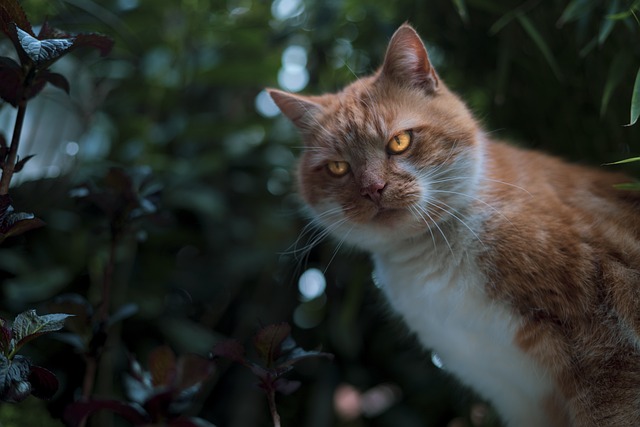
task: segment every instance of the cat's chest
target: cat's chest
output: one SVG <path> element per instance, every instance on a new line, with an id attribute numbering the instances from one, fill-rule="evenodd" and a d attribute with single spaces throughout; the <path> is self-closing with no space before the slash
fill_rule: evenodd
<path id="1" fill-rule="evenodd" d="M 551 381 L 513 341 L 520 321 L 502 304 L 487 297 L 484 291 L 484 277 L 471 259 L 467 258 L 452 266 L 444 259 L 417 259 L 408 262 L 387 257 L 374 255 L 375 275 L 395 312 L 399 314 L 425 347 L 436 352 L 444 364 L 444 368 L 493 402 L 511 425 L 532 426 L 548 425 L 540 407 L 551 392 Z M 538 414 L 527 420 L 515 419 L 522 413 Z"/>

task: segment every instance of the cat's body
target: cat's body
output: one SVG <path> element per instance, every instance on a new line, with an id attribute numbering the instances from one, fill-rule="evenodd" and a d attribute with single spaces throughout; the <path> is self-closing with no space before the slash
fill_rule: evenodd
<path id="1" fill-rule="evenodd" d="M 310 98 L 274 91 L 270 92 L 281 109 L 301 130 L 306 146 L 298 167 L 300 192 L 316 221 L 339 239 L 372 253 L 375 275 L 395 312 L 399 314 L 426 347 L 435 350 L 449 371 L 492 402 L 509 426 L 640 426 L 640 195 L 613 188 L 629 178 L 569 164 L 539 153 L 519 149 L 488 139 L 461 101 L 442 84 L 432 67 L 418 35 L 405 25 L 393 36 L 382 68 L 373 76 L 361 79 L 338 93 Z"/>

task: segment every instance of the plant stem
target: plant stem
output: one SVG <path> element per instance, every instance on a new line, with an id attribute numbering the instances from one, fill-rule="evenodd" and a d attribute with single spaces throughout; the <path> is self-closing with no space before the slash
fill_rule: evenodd
<path id="1" fill-rule="evenodd" d="M 22 100 L 18 105 L 18 107 L 14 130 L 10 145 L 8 154 L 2 169 L 2 175 L 0 179 L 0 195 L 8 195 L 10 183 L 14 172 L 15 165 L 17 160 L 17 155 L 22 128 L 26 111 L 26 100 Z"/>
<path id="2" fill-rule="evenodd" d="M 267 394 L 268 401 L 270 410 L 272 416 L 274 427 L 281 427 L 281 423 L 279 414 L 278 414 L 276 405 L 275 400 L 275 390 L 270 388 Z"/>

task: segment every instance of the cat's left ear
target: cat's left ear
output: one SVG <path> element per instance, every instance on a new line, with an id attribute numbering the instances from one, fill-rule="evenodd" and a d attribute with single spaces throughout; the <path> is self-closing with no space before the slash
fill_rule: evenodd
<path id="1" fill-rule="evenodd" d="M 428 93 L 432 93 L 436 91 L 439 85 L 439 80 L 437 75 L 429 60 L 426 48 L 415 30 L 409 24 L 404 24 L 393 35 L 386 52 L 384 63 L 382 67 L 382 76 L 392 79 L 401 84 L 425 89 Z"/>
<path id="2" fill-rule="evenodd" d="M 301 129 L 305 128 L 313 116 L 319 112 L 322 108 L 319 103 L 316 102 L 309 97 L 302 96 L 289 93 L 274 89 L 268 89 L 266 90 L 284 115 L 292 121 L 294 125 Z"/>

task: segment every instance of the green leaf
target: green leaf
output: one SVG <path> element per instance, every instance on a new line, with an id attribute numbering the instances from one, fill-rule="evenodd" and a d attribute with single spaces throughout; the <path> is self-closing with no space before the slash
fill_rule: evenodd
<path id="1" fill-rule="evenodd" d="M 613 29 L 617 21 L 612 19 L 607 19 L 607 16 L 613 15 L 618 10 L 619 4 L 619 0 L 613 0 L 610 5 L 609 12 L 602 21 L 598 37 L 598 43 L 600 46 L 603 45 Z"/>
<path id="2" fill-rule="evenodd" d="M 616 184 L 615 183 L 614 188 L 622 190 L 640 190 L 640 183 L 635 182 L 637 183 L 626 183 Z"/>
<path id="3" fill-rule="evenodd" d="M 630 115 L 630 123 L 625 126 L 630 126 L 634 125 L 637 121 L 640 115 L 640 67 L 636 76 L 634 85 L 631 104 Z"/>
<path id="4" fill-rule="evenodd" d="M 460 17 L 464 23 L 468 23 L 469 21 L 469 16 L 468 11 L 465 0 L 452 0 L 453 3 Z"/>
<path id="5" fill-rule="evenodd" d="M 517 12 L 512 11 L 503 15 L 491 26 L 489 30 L 489 34 L 495 35 L 499 32 L 516 17 Z"/>
<path id="6" fill-rule="evenodd" d="M 18 315 L 13 322 L 12 330 L 14 338 L 17 342 L 15 352 L 27 342 L 43 334 L 59 330 L 63 328 L 65 319 L 71 316 L 70 314 L 51 314 L 42 316 L 38 316 L 35 310 L 29 310 Z"/>
<path id="7" fill-rule="evenodd" d="M 629 158 L 614 162 L 608 163 L 603 164 L 605 165 L 617 165 L 622 164 L 635 162 L 640 161 L 640 157 L 632 157 L 634 158 Z"/>
<path id="8" fill-rule="evenodd" d="M 631 16 L 632 16 L 632 12 L 629 10 L 622 12 L 605 16 L 605 19 L 617 21 L 615 20 L 623 20 Z"/>
<path id="9" fill-rule="evenodd" d="M 517 19 L 525 31 L 536 45 L 543 55 L 559 81 L 563 79 L 562 73 L 549 47 L 539 32 L 528 17 L 522 13 L 519 12 L 515 14 Z"/>
<path id="10" fill-rule="evenodd" d="M 570 2 L 564 10 L 559 19 L 557 25 L 560 27 L 567 23 L 578 19 L 578 17 L 582 16 L 588 12 L 588 9 L 592 8 L 595 2 L 591 0 L 574 0 Z"/>

